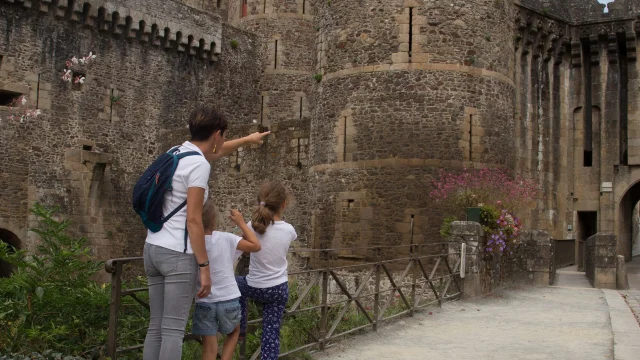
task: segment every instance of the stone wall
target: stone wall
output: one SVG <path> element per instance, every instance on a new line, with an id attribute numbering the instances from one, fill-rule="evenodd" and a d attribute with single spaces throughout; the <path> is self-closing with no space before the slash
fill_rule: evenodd
<path id="1" fill-rule="evenodd" d="M 542 189 L 536 209 L 527 219 L 527 227 L 549 231 L 555 239 L 569 239 L 586 240 L 579 230 L 588 227 L 597 228 L 597 231 L 614 232 L 619 235 L 618 251 L 629 258 L 631 253 L 627 233 L 631 220 L 630 214 L 634 204 L 626 203 L 624 196 L 639 177 L 629 178 L 631 167 L 638 164 L 638 127 L 639 95 L 637 49 L 639 28 L 634 20 L 640 9 L 635 1 L 617 0 L 609 4 L 610 13 L 603 14 L 604 5 L 594 1 L 553 1 L 521 0 L 516 22 L 516 55 L 515 146 L 517 154 L 516 172 L 538 181 Z M 593 224 L 584 222 L 583 212 L 595 213 Z"/>
<path id="2" fill-rule="evenodd" d="M 5 161 L 0 162 L 0 223 L 18 234 L 25 248 L 33 249 L 35 238 L 25 230 L 32 225 L 27 209 L 35 202 L 60 207 L 61 214 L 72 221 L 79 234 L 89 237 L 97 259 L 141 254 L 145 232 L 139 220 L 131 209 L 130 196 L 133 185 L 143 171 L 160 152 L 187 139 L 186 117 L 197 103 L 211 103 L 220 106 L 229 117 L 233 134 L 243 133 L 256 117 L 259 69 L 255 65 L 261 62 L 261 50 L 254 36 L 220 22 L 219 17 L 201 12 L 172 1 L 162 2 L 154 8 L 150 2 L 127 5 L 155 12 L 151 14 L 140 13 L 143 19 L 162 18 L 169 10 L 184 14 L 189 19 L 175 24 L 177 29 L 200 28 L 225 40 L 215 40 L 222 56 L 202 58 L 202 48 L 193 53 L 180 50 L 180 38 L 156 34 L 152 39 L 135 38 L 128 40 L 113 27 L 105 27 L 103 22 L 74 21 L 73 14 L 62 15 L 44 5 L 38 9 L 3 3 L 0 7 L 0 30 L 3 40 L 0 44 L 2 84 L 17 84 L 24 87 L 32 107 L 38 107 L 43 114 L 23 123 L 7 120 L 8 108 L 0 108 L 0 143 L 5 150 Z M 72 56 L 85 55 L 91 51 L 97 55 L 96 63 L 85 69 L 86 83 L 81 86 L 64 83 L 61 79 L 65 61 Z M 230 39 L 238 39 L 238 48 L 230 47 Z M 105 7 L 113 9 L 119 2 L 106 2 Z M 216 189 L 216 177 L 210 186 Z"/>
<path id="3" fill-rule="evenodd" d="M 616 248 L 617 240 L 614 234 L 599 233 L 588 238 L 586 245 L 586 274 L 592 286 L 596 288 L 601 288 L 616 289 L 617 257 Z"/>

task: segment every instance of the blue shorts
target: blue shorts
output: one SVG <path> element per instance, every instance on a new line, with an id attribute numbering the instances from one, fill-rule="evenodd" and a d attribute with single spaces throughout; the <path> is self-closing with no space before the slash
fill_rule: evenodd
<path id="1" fill-rule="evenodd" d="M 193 318 L 193 323 L 192 330 L 193 334 L 201 336 L 214 336 L 219 332 L 225 335 L 231 333 L 240 322 L 241 316 L 241 307 L 238 299 L 216 302 L 196 302 Z"/>

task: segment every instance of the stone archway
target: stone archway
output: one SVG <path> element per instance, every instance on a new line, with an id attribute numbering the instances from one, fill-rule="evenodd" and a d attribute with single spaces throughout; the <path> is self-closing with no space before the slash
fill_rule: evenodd
<path id="1" fill-rule="evenodd" d="M 0 241 L 5 243 L 16 249 L 20 249 L 21 245 L 21 242 L 18 236 L 11 231 L 0 227 Z M 0 261 L 0 277 L 9 277 L 13 271 L 13 267 L 9 264 L 1 260 Z"/>
<path id="2" fill-rule="evenodd" d="M 619 204 L 619 210 L 618 243 L 619 246 L 618 253 L 624 255 L 626 260 L 630 261 L 635 247 L 636 252 L 640 251 L 640 236 L 638 236 L 640 229 L 634 229 L 634 222 L 636 227 L 639 226 L 638 221 L 634 221 L 634 217 L 637 218 L 638 205 L 640 202 L 640 181 L 631 185 L 621 198 Z M 637 252 L 635 255 L 639 255 Z"/>

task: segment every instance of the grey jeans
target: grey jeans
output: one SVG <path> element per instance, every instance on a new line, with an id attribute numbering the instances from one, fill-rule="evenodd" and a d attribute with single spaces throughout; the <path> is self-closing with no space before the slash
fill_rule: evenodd
<path id="1" fill-rule="evenodd" d="M 196 291 L 198 271 L 197 262 L 193 254 L 187 254 L 145 243 L 144 252 L 144 268 L 148 279 L 150 314 L 150 321 L 144 345 L 143 360 L 172 360 L 181 359 L 183 339 L 190 310 Z"/>

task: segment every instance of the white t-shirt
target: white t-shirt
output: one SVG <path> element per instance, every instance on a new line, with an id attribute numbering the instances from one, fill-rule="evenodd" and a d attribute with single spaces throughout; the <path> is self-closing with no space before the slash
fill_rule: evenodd
<path id="1" fill-rule="evenodd" d="M 276 286 L 288 281 L 287 269 L 288 265 L 287 258 L 288 249 L 292 241 L 296 240 L 297 236 L 296 232 L 293 226 L 283 221 L 275 221 L 275 223 L 268 226 L 264 235 L 256 234 L 261 245 L 261 251 L 251 254 L 250 260 L 249 273 L 246 278 L 248 285 L 257 288 L 266 288 Z M 253 230 L 250 223 L 247 225 Z"/>
<path id="2" fill-rule="evenodd" d="M 180 159 L 174 175 L 172 183 L 173 190 L 165 192 L 165 197 L 163 205 L 163 215 L 167 215 L 187 199 L 187 190 L 191 187 L 199 187 L 205 189 L 205 193 L 202 201 L 205 202 L 208 196 L 208 183 L 211 166 L 204 156 L 194 155 Z M 172 250 L 180 252 L 185 252 L 184 235 L 186 223 L 187 205 L 165 223 L 160 231 L 155 233 L 148 231 L 146 242 L 155 245 Z M 179 152 L 196 151 L 202 154 L 202 151 L 198 147 L 187 141 L 179 147 Z M 187 253 L 192 253 L 188 239 L 188 245 Z"/>
<path id="3" fill-rule="evenodd" d="M 206 298 L 196 298 L 196 302 L 217 302 L 235 299 L 241 295 L 236 282 L 234 272 L 234 262 L 239 241 L 243 238 L 231 233 L 214 231 L 212 235 L 205 236 L 205 243 L 210 264 L 209 267 L 212 283 L 211 292 Z M 198 288 L 200 288 L 200 284 L 198 280 Z"/>

